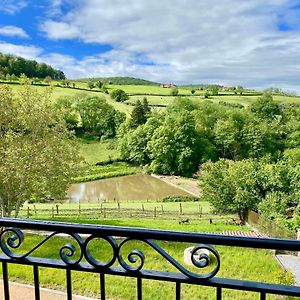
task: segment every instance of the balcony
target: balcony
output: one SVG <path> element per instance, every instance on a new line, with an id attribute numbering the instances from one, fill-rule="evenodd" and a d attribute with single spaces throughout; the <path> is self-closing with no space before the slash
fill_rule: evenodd
<path id="1" fill-rule="evenodd" d="M 143 285 L 149 281 L 168 282 L 173 285 L 172 298 L 182 299 L 182 285 L 205 286 L 214 290 L 214 299 L 224 299 L 224 292 L 228 290 L 249 291 L 257 294 L 256 299 L 265 299 L 269 294 L 300 297 L 300 287 L 295 286 L 231 278 L 225 278 L 218 275 L 223 259 L 222 252 L 218 250 L 220 246 L 246 248 L 252 248 L 263 251 L 272 250 L 300 251 L 300 242 L 295 240 L 289 240 L 266 238 L 251 238 L 199 233 L 192 233 L 109 226 L 100 226 L 66 223 L 35 221 L 17 219 L 1 218 L 0 224 L 3 229 L 1 233 L 1 249 L 0 260 L 2 264 L 3 285 L 5 300 L 10 299 L 9 272 L 10 264 L 29 266 L 32 270 L 35 299 L 40 299 L 40 268 L 63 269 L 66 287 L 67 299 L 72 299 L 73 273 L 78 271 L 96 274 L 99 279 L 99 299 L 106 299 L 107 289 L 106 280 L 108 276 L 123 276 L 132 278 L 135 282 L 134 294 L 129 298 L 148 299 Z M 175 242 L 179 244 L 192 246 L 185 259 L 189 261 L 190 266 L 165 250 L 163 244 Z M 148 269 L 146 262 L 151 258 L 143 251 L 143 247 L 132 249 L 132 245 L 147 245 L 155 255 L 155 259 L 159 258 L 172 267 L 172 272 L 168 268 L 156 269 Z M 50 257 L 42 256 L 40 249 L 48 243 L 55 247 L 54 239 L 59 238 L 66 243 L 54 249 L 59 256 L 55 259 Z M 31 246 L 24 247 L 26 241 L 34 236 L 39 236 L 38 242 Z M 106 254 L 104 259 L 99 259 L 103 254 L 103 248 Z M 184 253 L 180 253 L 181 258 Z"/>

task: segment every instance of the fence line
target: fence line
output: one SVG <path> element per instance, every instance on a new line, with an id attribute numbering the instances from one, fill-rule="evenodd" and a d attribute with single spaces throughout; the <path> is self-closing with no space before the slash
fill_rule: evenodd
<path id="1" fill-rule="evenodd" d="M 105 207 L 102 202 L 98 207 L 84 207 L 79 203 L 77 207 L 71 208 L 65 208 L 61 207 L 57 204 L 48 208 L 36 208 L 36 206 L 24 208 L 20 209 L 20 216 L 26 217 L 28 218 L 36 216 L 53 217 L 51 218 L 60 217 L 68 217 L 99 218 L 110 218 L 114 217 L 123 218 L 137 218 L 160 219 L 165 220 L 176 219 L 183 220 L 181 219 L 190 220 L 205 220 L 209 221 L 212 217 L 212 213 L 205 213 L 200 205 L 196 211 L 185 210 L 183 203 L 178 203 L 178 210 L 168 210 L 163 204 L 153 207 L 153 209 L 146 209 L 142 203 L 141 208 L 122 208 L 119 202 L 118 202 L 116 207 Z M 218 215 L 213 215 L 214 220 L 228 219 L 228 215 L 224 216 Z"/>

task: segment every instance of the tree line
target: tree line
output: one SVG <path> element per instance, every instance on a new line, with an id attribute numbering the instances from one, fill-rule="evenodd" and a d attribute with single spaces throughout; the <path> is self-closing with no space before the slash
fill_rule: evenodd
<path id="1" fill-rule="evenodd" d="M 4 76 L 9 75 L 13 75 L 18 77 L 22 74 L 24 74 L 28 77 L 47 78 L 45 77 L 49 76 L 54 79 L 65 79 L 65 75 L 61 70 L 57 70 L 50 66 L 44 63 L 39 63 L 34 60 L 29 60 L 19 57 L 13 55 L 0 53 L 0 75 Z"/>

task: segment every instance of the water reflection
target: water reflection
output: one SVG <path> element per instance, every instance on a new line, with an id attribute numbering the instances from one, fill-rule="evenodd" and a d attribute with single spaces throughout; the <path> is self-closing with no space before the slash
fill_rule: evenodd
<path id="1" fill-rule="evenodd" d="M 182 190 L 168 184 L 161 180 L 145 174 L 138 174 L 136 175 L 132 175 L 101 180 L 71 185 L 68 191 L 67 196 L 70 202 L 99 202 L 105 200 L 156 200 L 172 195 L 190 195 Z"/>

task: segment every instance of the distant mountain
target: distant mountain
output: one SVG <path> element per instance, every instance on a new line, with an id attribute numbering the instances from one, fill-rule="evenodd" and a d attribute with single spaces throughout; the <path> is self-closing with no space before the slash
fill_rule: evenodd
<path id="1" fill-rule="evenodd" d="M 28 60 L 21 57 L 15 56 L 13 55 L 0 53 L 0 75 L 12 75 L 19 76 L 24 73 L 26 76 L 31 78 L 33 77 L 44 78 L 48 76 L 54 79 L 65 79 L 65 75 L 61 70 L 57 70 L 50 66 L 44 63 L 39 63 L 34 60 Z"/>
<path id="2" fill-rule="evenodd" d="M 150 81 L 142 79 L 131 77 L 100 77 L 98 78 L 89 78 L 77 79 L 77 81 L 86 82 L 91 81 L 95 82 L 100 80 L 101 81 L 108 83 L 106 84 L 121 85 L 146 85 L 157 86 L 161 84 L 159 83 Z"/>

